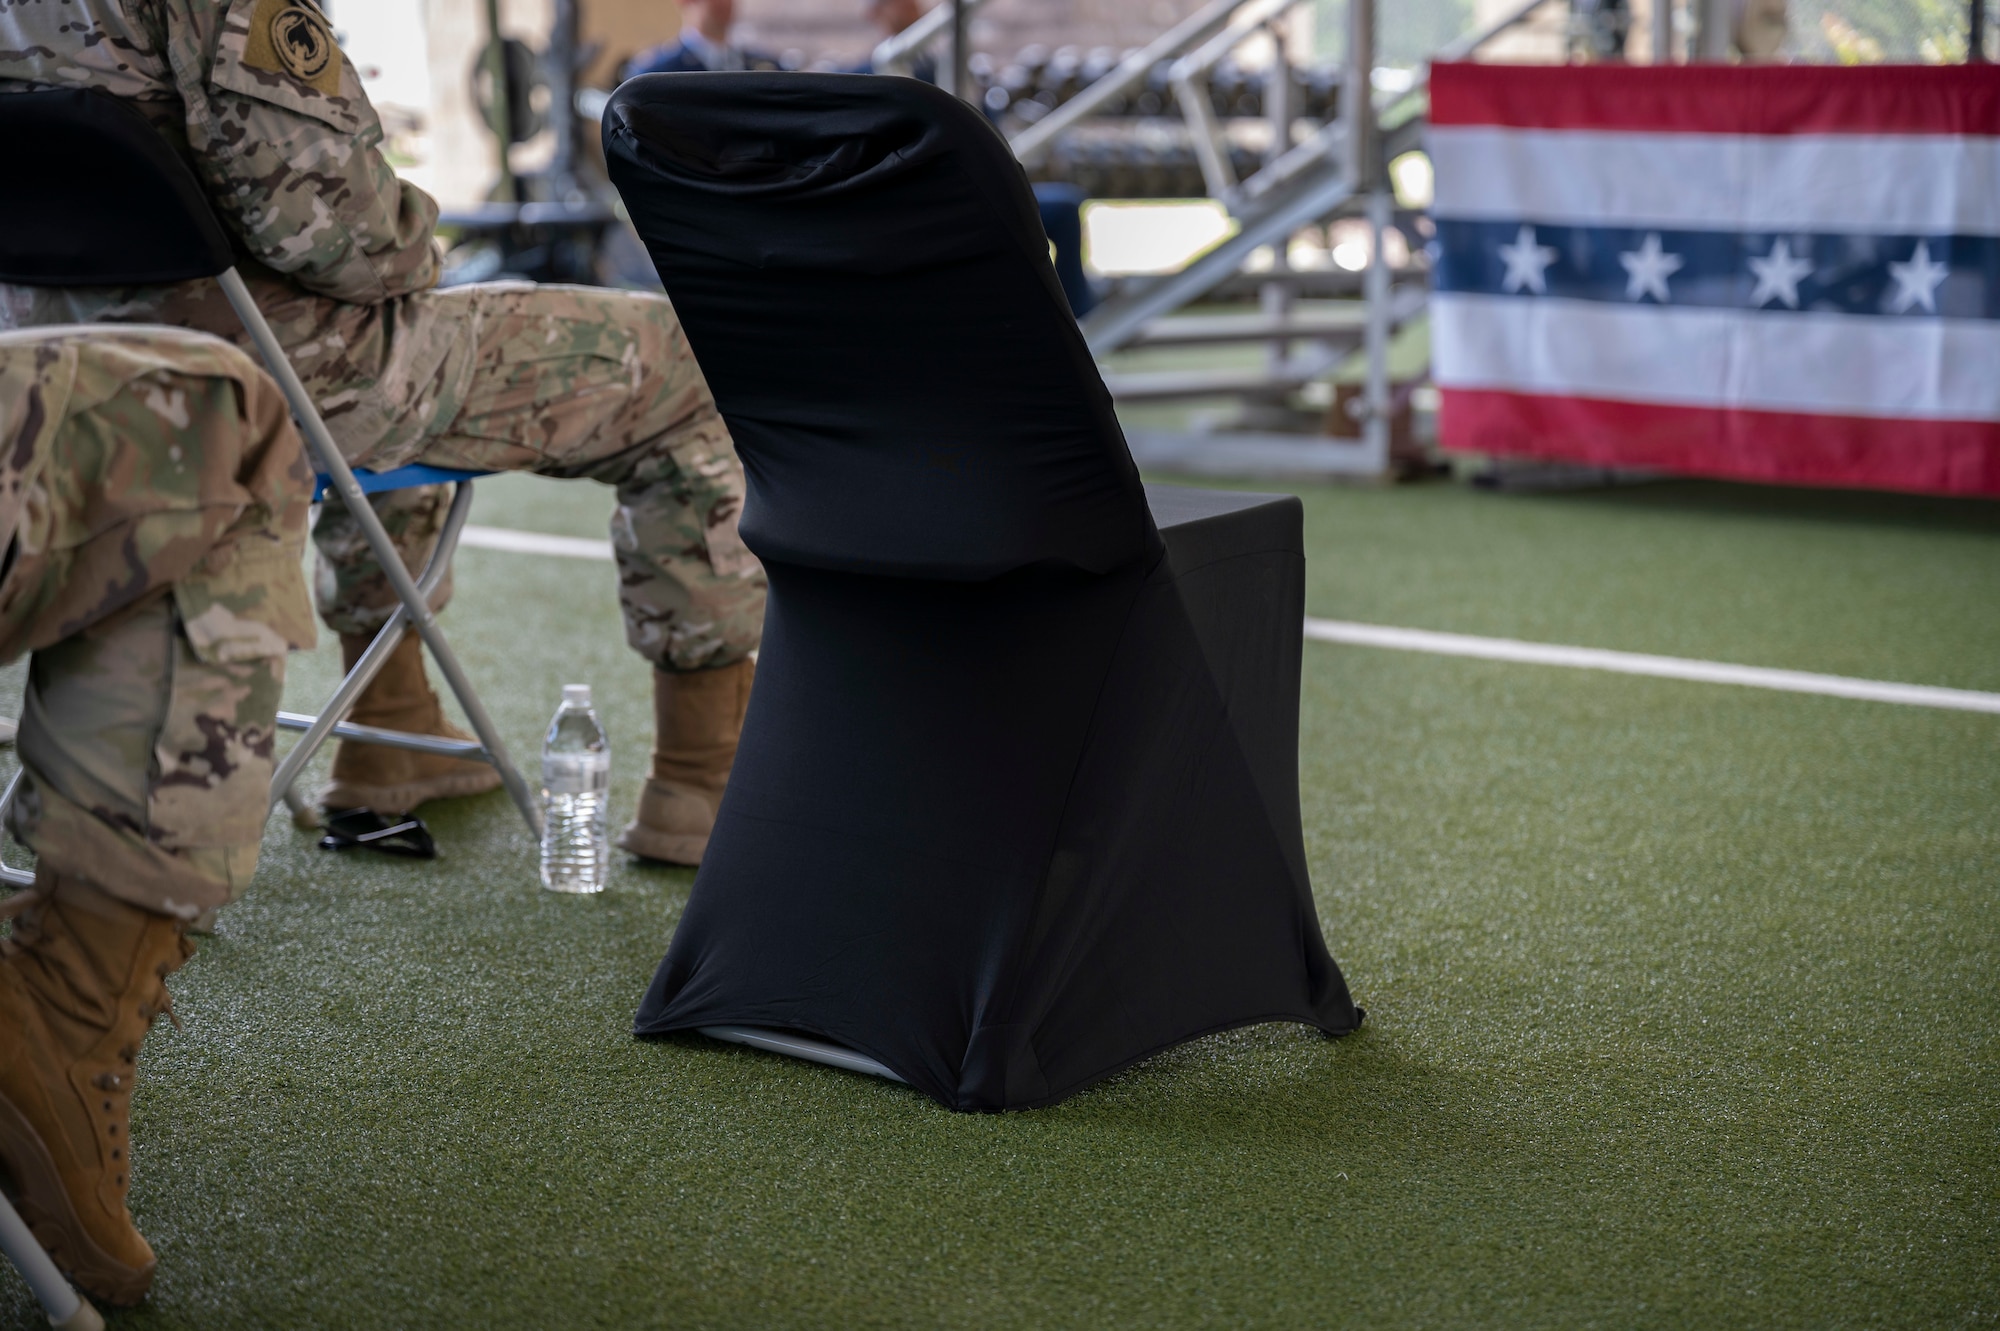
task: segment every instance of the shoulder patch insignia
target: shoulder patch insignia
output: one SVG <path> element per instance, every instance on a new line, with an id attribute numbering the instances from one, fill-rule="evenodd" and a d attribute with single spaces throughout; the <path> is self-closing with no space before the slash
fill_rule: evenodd
<path id="1" fill-rule="evenodd" d="M 339 95 L 344 58 L 326 21 L 316 8 L 299 0 L 257 0 L 250 22 L 242 63 L 248 68 L 285 75 L 327 96 Z"/>

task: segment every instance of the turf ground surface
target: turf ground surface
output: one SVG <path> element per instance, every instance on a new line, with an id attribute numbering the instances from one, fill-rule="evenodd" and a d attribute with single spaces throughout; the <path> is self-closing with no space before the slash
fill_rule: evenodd
<path id="1" fill-rule="evenodd" d="M 426 810 L 447 857 L 431 865 L 331 856 L 274 819 L 258 884 L 175 982 L 186 1030 L 151 1037 L 137 1104 L 133 1210 L 162 1257 L 150 1305 L 113 1321 L 124 1327 L 1985 1326 L 2000 1317 L 2000 717 L 1309 643 L 1302 742 L 1306 834 L 1324 927 L 1369 1022 L 1341 1042 L 1278 1026 L 1213 1037 L 1152 1060 L 1050 1111 L 956 1116 L 897 1086 L 700 1040 L 635 1043 L 628 1022 L 685 902 L 692 874 L 620 863 L 601 899 L 558 899 L 536 889 L 529 838 L 500 794 Z M 2000 506 L 1675 484 L 1550 497 L 1484 496 L 1451 485 L 1306 492 L 1314 615 L 2000 690 Z M 614 740 L 614 808 L 635 800 L 649 727 L 646 668 L 622 648 L 609 566 L 468 549 L 447 624 L 508 737 L 531 763 L 563 681 L 590 680 Z M 608 501 L 593 487 L 512 478 L 483 483 L 476 522 L 598 536 Z M 290 706 L 310 707 L 332 687 L 332 641 L 293 665 Z M 42 1326 L 17 1279 L 0 1273 L 0 1326 Z M 10 715 L 20 667 L 0 679 Z"/>

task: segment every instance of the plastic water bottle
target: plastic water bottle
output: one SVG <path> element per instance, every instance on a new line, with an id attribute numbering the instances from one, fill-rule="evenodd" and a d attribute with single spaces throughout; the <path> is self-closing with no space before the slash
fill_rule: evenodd
<path id="1" fill-rule="evenodd" d="M 563 699 L 547 730 L 542 759 L 544 828 L 541 845 L 541 877 L 544 888 L 559 892 L 585 894 L 603 891 L 609 870 L 609 846 L 606 821 L 610 765 L 609 741 L 593 709 L 589 685 L 573 684 L 563 687 Z"/>

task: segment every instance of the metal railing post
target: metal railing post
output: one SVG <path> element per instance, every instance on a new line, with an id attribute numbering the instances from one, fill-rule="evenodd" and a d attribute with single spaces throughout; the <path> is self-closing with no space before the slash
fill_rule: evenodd
<path id="1" fill-rule="evenodd" d="M 1371 241 L 1370 265 L 1364 275 L 1366 380 L 1364 394 L 1365 414 L 1361 427 L 1367 459 L 1378 474 L 1389 470 L 1392 405 L 1388 363 L 1389 342 L 1392 334 L 1391 274 L 1383 243 L 1391 221 L 1391 200 L 1387 191 L 1378 187 L 1367 196 L 1366 211 Z M 1374 0 L 1349 0 L 1357 6 L 1371 4 Z"/>
<path id="2" fill-rule="evenodd" d="M 950 13 L 949 57 L 950 65 L 947 83 L 950 92 L 961 100 L 967 100 L 969 79 L 968 20 L 967 6 L 960 0 L 946 0 Z"/>
<path id="3" fill-rule="evenodd" d="M 1720 61 L 1728 58 L 1731 40 L 1730 27 L 1730 6 L 1727 0 L 1689 0 L 1696 19 L 1694 46 L 1690 58 L 1705 61 Z"/>
<path id="4" fill-rule="evenodd" d="M 1267 28 L 1273 45 L 1273 59 L 1266 86 L 1265 107 L 1271 139 L 1263 159 L 1267 166 L 1283 157 L 1291 145 L 1291 67 L 1286 37 L 1279 18 L 1274 18 Z M 1271 277 L 1260 290 L 1260 309 L 1276 324 L 1282 324 L 1291 314 L 1297 297 L 1291 272 L 1289 248 L 1290 235 L 1273 243 Z M 1291 359 L 1292 342 L 1280 337 L 1267 345 L 1265 362 L 1273 375 L 1281 374 Z"/>
<path id="5" fill-rule="evenodd" d="M 1342 110 L 1349 128 L 1348 180 L 1355 195 L 1363 198 L 1371 242 L 1368 266 L 1362 282 L 1366 316 L 1364 344 L 1366 366 L 1360 425 L 1368 468 L 1379 474 L 1387 471 L 1389 455 L 1390 400 L 1387 359 L 1392 326 L 1391 285 L 1384 238 L 1392 216 L 1384 165 L 1380 160 L 1380 138 L 1373 93 L 1373 71 L 1376 48 L 1376 0 L 1349 0 L 1348 65 L 1343 81 Z"/>
<path id="6" fill-rule="evenodd" d="M 485 0 L 484 12 L 488 41 L 481 60 L 490 82 L 487 119 L 496 139 L 498 151 L 497 160 L 500 198 L 510 201 L 519 201 L 518 185 L 511 163 L 511 137 L 513 116 L 507 83 L 507 62 L 500 25 L 499 0 Z"/>
<path id="7" fill-rule="evenodd" d="M 1351 0 L 1349 5 L 1348 56 L 1340 93 L 1340 116 L 1347 129 L 1346 175 L 1350 185 L 1357 194 L 1368 189 L 1375 173 L 1372 157 L 1375 123 L 1372 82 L 1375 35 L 1375 12 L 1372 0 Z"/>
<path id="8" fill-rule="evenodd" d="M 553 0 L 553 18 L 548 48 L 544 62 L 550 99 L 546 120 L 554 140 L 554 152 L 548 168 L 548 176 L 566 192 L 574 190 L 578 150 L 576 87 L 579 20 L 577 0 Z"/>

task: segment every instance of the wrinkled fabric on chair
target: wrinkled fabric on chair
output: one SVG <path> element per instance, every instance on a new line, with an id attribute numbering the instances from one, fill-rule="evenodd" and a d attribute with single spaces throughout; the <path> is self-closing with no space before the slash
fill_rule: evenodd
<path id="1" fill-rule="evenodd" d="M 1170 1044 L 1254 1021 L 1297 1020 L 1340 1035 L 1361 1020 L 1319 931 L 1299 831 L 1296 748 L 1303 586 L 1302 514 L 1294 499 L 1143 489 L 1103 387 L 1051 269 L 1032 194 L 1005 145 L 976 112 L 914 80 L 832 75 L 688 74 L 642 77 L 620 88 L 604 119 L 610 168 L 674 302 L 749 473 L 743 538 L 766 564 L 771 588 L 758 676 L 734 773 L 687 910 L 636 1021 L 641 1034 L 736 1024 L 808 1032 L 868 1054 L 950 1108 L 992 1110 L 1046 1105 Z"/>

